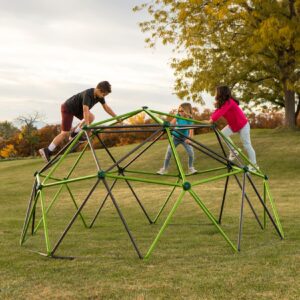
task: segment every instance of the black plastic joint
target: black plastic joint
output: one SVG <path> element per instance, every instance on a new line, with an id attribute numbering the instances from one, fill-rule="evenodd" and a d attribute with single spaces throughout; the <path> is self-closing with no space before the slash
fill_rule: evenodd
<path id="1" fill-rule="evenodd" d="M 182 184 L 184 185 L 182 185 L 184 190 L 186 191 L 190 189 L 191 189 L 191 185 L 189 181 L 188 183 L 187 181 Z"/>
<path id="2" fill-rule="evenodd" d="M 170 122 L 168 121 L 164 121 L 163 123 L 163 127 L 166 128 L 170 127 Z"/>
<path id="3" fill-rule="evenodd" d="M 35 174 L 33 175 L 35 178 L 37 174 L 38 176 L 39 172 L 37 171 L 33 173 Z"/>
<path id="4" fill-rule="evenodd" d="M 105 172 L 103 171 L 99 171 L 98 174 L 98 178 L 101 179 L 105 178 Z"/>
<path id="5" fill-rule="evenodd" d="M 42 190 L 43 186 L 40 184 L 39 183 L 36 187 L 36 190 Z"/>
<path id="6" fill-rule="evenodd" d="M 124 168 L 120 167 L 118 167 L 118 172 L 119 174 L 123 174 L 124 172 Z"/>
<path id="7" fill-rule="evenodd" d="M 142 106 L 143 111 L 144 110 L 148 109 L 148 106 Z"/>
<path id="8" fill-rule="evenodd" d="M 243 169 L 245 173 L 249 171 L 249 168 L 246 166 L 244 166 Z"/>
<path id="9" fill-rule="evenodd" d="M 264 178 L 265 180 L 269 180 L 269 177 L 266 175 L 264 175 Z"/>

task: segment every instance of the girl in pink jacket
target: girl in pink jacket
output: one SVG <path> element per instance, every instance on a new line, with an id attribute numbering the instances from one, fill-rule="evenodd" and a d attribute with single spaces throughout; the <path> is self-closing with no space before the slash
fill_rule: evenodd
<path id="1" fill-rule="evenodd" d="M 250 126 L 248 120 L 243 112 L 239 106 L 239 102 L 232 98 L 230 90 L 228 86 L 219 86 L 216 91 L 216 100 L 215 105 L 216 109 L 211 116 L 210 121 L 212 123 L 216 122 L 220 117 L 224 117 L 227 121 L 228 125 L 223 128 L 221 132 L 225 135 L 230 142 L 233 143 L 229 136 L 235 133 L 239 133 L 241 141 L 248 155 L 250 162 L 255 165 L 258 170 L 258 166 L 256 164 L 256 155 L 254 150 L 251 144 L 250 133 Z M 233 160 L 237 157 L 238 153 L 231 148 L 229 156 L 229 160 Z M 256 170 L 252 166 L 248 166 L 249 170 L 254 171 Z"/>

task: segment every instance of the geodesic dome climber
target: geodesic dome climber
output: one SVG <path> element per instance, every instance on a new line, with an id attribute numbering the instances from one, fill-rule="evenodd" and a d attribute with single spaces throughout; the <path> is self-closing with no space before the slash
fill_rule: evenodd
<path id="1" fill-rule="evenodd" d="M 35 173 L 35 177 L 22 231 L 20 242 L 21 246 L 32 236 L 37 235 L 38 231 L 44 236 L 46 252 L 37 252 L 43 255 L 54 258 L 65 257 L 56 254 L 62 243 L 77 219 L 81 221 L 85 228 L 92 228 L 106 202 L 110 199 L 120 219 L 139 258 L 149 258 L 175 212 L 180 209 L 181 202 L 187 196 L 202 210 L 215 228 L 234 251 L 240 251 L 244 219 L 245 203 L 248 205 L 249 211 L 261 229 L 265 229 L 268 218 L 281 240 L 284 236 L 275 203 L 271 195 L 267 176 L 260 170 L 250 171 L 247 166 L 252 164 L 241 150 L 233 144 L 213 125 L 202 123 L 198 121 L 153 110 L 143 106 L 143 108 L 96 123 L 86 127 L 40 170 Z M 164 214 L 165 218 L 147 252 L 143 255 L 129 227 L 128 222 L 120 208 L 120 202 L 129 195 L 134 199 L 149 224 L 157 224 Z M 181 138 L 183 136 L 179 129 L 187 129 L 208 128 L 214 132 L 215 140 L 214 145 L 207 145 L 199 138 L 188 138 L 196 154 L 202 157 L 199 161 L 199 166 L 203 166 L 196 174 L 190 175 L 185 173 L 182 159 L 173 143 L 172 132 L 176 131 Z M 150 162 L 145 157 L 142 166 L 147 166 L 147 170 L 135 169 L 136 162 L 142 159 L 164 136 L 171 147 L 175 163 L 173 172 L 163 175 L 157 175 Z M 233 198 L 240 203 L 233 205 L 239 208 L 237 243 L 233 243 L 226 232 L 222 221 L 226 198 Z M 144 140 L 134 146 L 122 146 L 123 153 L 117 157 L 113 152 L 113 148 L 109 148 L 105 142 L 105 136 L 114 134 L 120 136 L 125 133 L 143 134 Z M 137 193 L 137 185 L 144 186 L 151 185 L 156 197 L 160 199 L 158 187 L 166 188 L 168 192 L 155 213 L 155 218 L 151 217 L 142 199 L 146 195 Z M 221 192 L 220 196 L 214 195 L 214 203 L 218 203 L 218 218 L 203 200 L 201 193 L 207 184 L 211 184 L 213 189 L 217 184 Z M 151 120 L 150 124 L 134 125 L 117 125 L 120 120 L 124 121 L 141 113 L 147 115 Z M 192 121 L 193 125 L 180 125 L 174 126 L 164 120 L 164 117 L 174 117 Z M 85 209 L 92 200 L 94 204 L 88 210 L 93 213 L 89 223 L 85 215 Z M 234 161 L 227 160 L 229 149 L 235 149 L 238 154 Z M 86 140 L 79 151 L 69 155 L 77 146 L 84 135 Z M 117 192 L 119 183 L 129 191 L 126 196 Z M 60 219 L 66 220 L 61 231 L 55 228 Z M 235 187 L 235 192 L 230 195 L 229 180 Z M 261 217 L 257 214 L 257 206 L 263 210 Z M 55 232 L 55 241 L 54 245 L 51 232 Z M 102 150 L 96 150 L 97 145 L 101 145 Z M 53 212 L 57 213 L 54 218 L 50 221 Z M 171 204 L 174 195 L 176 200 Z M 253 199 L 257 202 L 255 207 Z"/>

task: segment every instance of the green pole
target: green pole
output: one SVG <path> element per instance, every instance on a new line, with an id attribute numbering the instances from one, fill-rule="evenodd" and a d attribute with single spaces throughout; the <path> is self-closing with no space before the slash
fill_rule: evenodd
<path id="1" fill-rule="evenodd" d="M 97 173 L 96 175 L 90 175 L 76 178 L 70 179 L 62 180 L 58 182 L 51 183 L 45 184 L 42 186 L 45 188 L 58 185 L 63 184 L 76 182 L 80 181 L 85 180 L 96 178 L 98 177 Z"/>
<path id="2" fill-rule="evenodd" d="M 64 186 L 61 186 L 54 196 L 53 200 L 51 202 L 47 208 L 45 212 L 46 215 L 48 215 L 48 213 L 55 202 L 57 198 L 61 192 L 61 191 L 63 187 Z M 36 233 L 39 227 L 43 220 L 43 216 L 42 216 L 36 226 L 34 230 L 34 234 Z"/>
<path id="3" fill-rule="evenodd" d="M 278 213 L 276 207 L 269 189 L 268 183 L 269 182 L 265 181 L 266 191 L 271 205 L 272 209 L 276 222 L 277 225 L 283 238 L 284 238 L 284 233 L 280 222 Z"/>
<path id="4" fill-rule="evenodd" d="M 165 182 L 157 180 L 148 179 L 133 177 L 126 176 L 122 176 L 106 173 L 105 172 L 105 177 L 109 178 L 113 178 L 118 179 L 132 181 L 148 183 L 158 184 L 159 185 L 174 186 L 174 183 Z M 181 187 L 181 185 L 179 184 L 175 184 L 176 186 Z"/>
<path id="5" fill-rule="evenodd" d="M 262 174 L 262 172 L 258 169 L 257 168 L 248 158 L 248 157 L 244 155 L 242 151 L 231 142 L 220 130 L 216 129 L 216 130 L 220 136 L 224 139 L 227 145 L 228 145 L 239 153 L 240 156 L 245 160 L 247 164 L 249 164 L 253 167 L 254 167 L 256 171 L 258 174 Z M 253 173 L 252 171 L 251 173 Z"/>
<path id="6" fill-rule="evenodd" d="M 237 174 L 242 173 L 245 171 L 242 169 L 238 169 L 240 170 L 233 171 L 225 174 L 219 175 L 209 178 L 197 181 L 196 180 L 193 184 L 192 182 L 192 186 L 196 186 L 204 183 L 210 182 L 227 177 Z"/>
<path id="7" fill-rule="evenodd" d="M 139 174 L 146 175 L 150 175 L 157 176 L 157 173 L 143 171 L 137 170 L 127 170 L 126 168 L 125 172 L 128 173 Z M 165 177 L 176 177 L 177 179 L 178 175 L 179 174 L 164 174 Z M 112 173 L 114 172 L 110 172 L 108 173 Z"/>
<path id="8" fill-rule="evenodd" d="M 43 196 L 43 192 L 41 190 L 41 198 L 40 196 L 41 202 L 42 214 L 43 218 L 44 232 L 46 245 L 47 251 L 47 255 L 50 256 L 51 252 L 50 240 L 49 239 L 48 230 L 46 214 L 44 202 Z"/>
<path id="9" fill-rule="evenodd" d="M 195 192 L 191 189 L 190 188 L 189 192 L 196 202 L 207 216 L 212 222 L 219 231 L 226 241 L 232 248 L 235 252 L 237 252 L 237 248 L 236 247 L 231 241 L 224 231 L 223 230 L 219 225 L 216 219 L 207 208 Z"/>
<path id="10" fill-rule="evenodd" d="M 175 203 L 173 207 L 167 217 L 164 223 L 160 229 L 156 237 L 150 247 L 147 253 L 144 258 L 144 259 L 148 259 L 150 256 L 160 238 L 166 227 L 169 223 L 178 206 L 179 206 L 182 200 L 185 193 L 185 189 L 184 191 L 183 189 L 179 197 Z"/>
<path id="11" fill-rule="evenodd" d="M 163 205 L 160 209 L 153 222 L 153 223 L 157 223 L 156 222 L 164 209 L 172 195 L 176 188 L 176 185 L 175 185 L 172 190 L 169 194 Z M 176 184 L 178 184 L 180 180 L 180 178 L 178 178 Z"/>
<path id="12" fill-rule="evenodd" d="M 26 224 L 25 223 L 23 235 L 21 236 L 20 245 L 24 245 L 22 244 L 24 243 L 28 228 L 33 215 L 34 210 L 35 212 L 37 202 L 40 194 L 40 190 L 38 190 L 35 196 L 34 202 L 31 209 L 29 217 Z"/>
<path id="13" fill-rule="evenodd" d="M 83 131 L 76 136 L 74 140 L 66 150 L 63 155 L 62 155 L 58 161 L 50 171 L 44 180 L 43 183 L 47 182 L 48 178 L 51 176 L 64 160 L 71 150 L 81 137 L 84 133 Z"/>
<path id="14" fill-rule="evenodd" d="M 66 183 L 66 187 L 68 191 L 73 202 L 77 212 L 78 209 L 78 206 L 75 200 L 73 193 L 72 194 L 71 190 L 67 184 Z M 81 212 L 80 211 L 79 215 L 83 223 L 85 228 L 89 228 L 88 227 L 83 216 Z"/>
<path id="15" fill-rule="evenodd" d="M 176 150 L 176 148 L 174 144 L 172 136 L 169 128 L 166 128 L 166 131 L 169 141 L 174 157 L 174 158 L 183 182 L 185 181 L 185 174 L 182 167 L 178 154 Z"/>
<path id="16" fill-rule="evenodd" d="M 264 179 L 263 184 L 263 199 L 265 206 L 266 204 L 266 183 Z M 263 224 L 265 230 L 266 227 L 266 211 L 267 210 L 263 209 Z"/>
<path id="17" fill-rule="evenodd" d="M 185 118 L 181 116 L 177 116 L 172 114 L 165 113 L 154 110 L 149 110 L 148 112 L 154 113 L 160 115 L 162 115 L 174 118 L 178 118 L 184 120 L 191 121 L 195 123 L 197 123 L 201 125 L 208 125 L 207 123 L 201 122 L 201 121 L 189 118 Z M 209 126 L 207 126 L 207 127 L 211 127 Z M 212 127 L 212 124 L 211 126 Z"/>
<path id="18" fill-rule="evenodd" d="M 139 109 L 125 114 L 119 115 L 115 117 L 114 117 L 104 120 L 91 124 L 92 127 L 101 125 L 102 124 L 119 119 L 124 119 L 122 118 L 126 119 L 143 111 L 143 109 Z"/>

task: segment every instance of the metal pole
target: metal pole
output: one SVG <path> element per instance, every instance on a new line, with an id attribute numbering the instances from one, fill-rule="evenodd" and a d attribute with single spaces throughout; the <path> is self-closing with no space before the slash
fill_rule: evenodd
<path id="1" fill-rule="evenodd" d="M 251 203 L 249 198 L 245 192 L 245 196 L 246 200 L 250 207 L 258 223 L 261 228 L 262 230 L 263 228 L 263 226 L 256 212 L 255 211 L 255 210 Z M 235 174 L 234 178 L 235 176 L 236 181 L 238 184 L 241 190 L 242 190 L 242 186 L 239 180 Z"/>
<path id="2" fill-rule="evenodd" d="M 144 258 L 144 259 L 148 259 L 150 256 L 160 238 L 171 219 L 176 210 L 182 201 L 184 194 L 185 196 L 185 192 L 183 189 L 180 195 L 177 200 L 173 206 L 164 223 L 160 229 L 157 235 L 151 245 L 147 253 Z"/>
<path id="3" fill-rule="evenodd" d="M 244 200 L 245 198 L 245 178 L 246 176 L 244 172 L 243 177 L 242 194 L 241 204 L 240 217 L 239 227 L 238 240 L 238 246 L 237 248 L 239 252 L 240 250 L 240 246 L 242 234 L 243 217 Z"/>
<path id="4" fill-rule="evenodd" d="M 283 233 L 278 227 L 269 211 L 263 200 L 257 190 L 256 187 L 253 182 L 250 176 L 248 174 L 247 177 L 251 185 L 258 197 L 258 198 L 260 201 L 268 216 L 272 223 L 275 228 L 275 229 L 282 240 L 284 238 Z"/>
<path id="5" fill-rule="evenodd" d="M 103 178 L 103 182 L 107 190 L 114 205 L 124 226 L 127 232 L 134 247 L 140 259 L 144 258 L 143 257 L 137 246 L 137 245 L 132 235 L 126 222 L 124 217 L 123 216 L 119 207 L 107 183 L 105 178 Z"/>
<path id="6" fill-rule="evenodd" d="M 169 200 L 174 192 L 176 188 L 176 185 L 175 185 L 172 190 L 169 194 L 166 200 L 163 205 L 160 209 L 153 222 L 153 223 L 157 223 L 156 222 L 163 211 Z M 178 184 L 180 180 L 180 178 L 178 178 L 176 184 Z"/>
<path id="7" fill-rule="evenodd" d="M 99 177 L 89 193 L 88 194 L 85 199 L 82 203 L 79 208 L 74 215 L 69 223 L 61 236 L 54 247 L 50 254 L 53 256 L 55 252 L 64 238 L 67 233 L 71 227 L 84 206 L 89 199 L 92 194 L 100 181 Z"/>
<path id="8" fill-rule="evenodd" d="M 221 224 L 222 216 L 224 207 L 225 201 L 227 190 L 228 183 L 229 179 L 229 175 L 228 177 L 226 177 L 225 187 L 224 189 L 222 202 L 220 211 L 218 223 Z"/>
<path id="9" fill-rule="evenodd" d="M 92 228 L 92 227 L 94 224 L 99 214 L 107 200 L 109 195 L 108 191 L 104 199 L 97 212 L 92 221 L 88 227 L 91 228 Z M 112 190 L 117 181 L 117 179 L 115 179 L 110 189 Z"/>

